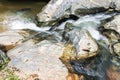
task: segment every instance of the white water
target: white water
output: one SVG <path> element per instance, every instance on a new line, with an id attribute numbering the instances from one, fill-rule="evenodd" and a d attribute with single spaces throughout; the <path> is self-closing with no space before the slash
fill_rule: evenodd
<path id="1" fill-rule="evenodd" d="M 77 21 L 73 23 L 75 27 L 76 25 L 77 27 L 78 28 L 85 29 L 89 31 L 92 37 L 97 40 L 104 40 L 108 43 L 107 39 L 105 39 L 107 38 L 100 34 L 100 32 L 98 31 L 98 27 L 101 27 L 101 20 L 103 20 L 109 18 L 115 14 L 108 15 L 102 14 L 98 14 L 96 15 L 92 16 L 94 15 L 88 15 L 78 19 Z"/>
<path id="2" fill-rule="evenodd" d="M 111 17 L 111 15 L 99 14 L 95 15 L 89 15 L 79 18 L 77 21 L 69 20 L 61 24 L 58 28 L 59 29 L 64 29 L 65 23 L 67 22 L 74 23 L 72 24 L 78 28 L 83 29 L 87 29 L 90 33 L 93 38 L 97 40 L 104 40 L 108 43 L 107 39 L 103 36 L 101 35 L 97 29 L 98 29 L 98 26 L 99 28 L 101 24 L 101 20 Z M 3 25 L 4 25 L 10 28 L 11 29 L 29 29 L 37 31 L 46 31 L 50 29 L 50 27 L 38 27 L 31 19 L 24 17 L 22 13 L 21 13 L 17 15 L 15 14 L 7 16 L 6 15 L 6 19 L 3 21 Z M 57 35 L 56 31 L 54 35 Z M 56 36 L 59 37 L 61 36 Z M 112 15 L 114 15 L 113 13 Z"/>
<path id="3" fill-rule="evenodd" d="M 19 13 L 19 14 L 15 14 L 9 15 L 6 16 L 4 22 L 3 20 L 2 24 L 9 29 L 29 29 L 37 31 L 44 31 L 49 30 L 50 27 L 45 26 L 47 27 L 38 27 L 30 18 L 23 16 L 25 14 Z"/>

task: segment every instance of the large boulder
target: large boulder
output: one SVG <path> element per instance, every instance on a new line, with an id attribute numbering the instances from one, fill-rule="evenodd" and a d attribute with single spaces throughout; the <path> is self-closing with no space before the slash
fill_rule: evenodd
<path id="1" fill-rule="evenodd" d="M 70 63 L 71 63 L 72 60 L 78 60 L 76 61 L 86 60 L 99 54 L 99 48 L 95 40 L 91 37 L 90 33 L 86 30 L 83 30 L 79 31 L 78 29 L 74 29 L 76 30 L 73 30 L 68 33 L 70 36 L 69 36 L 71 43 L 71 44 L 66 45 L 62 56 L 60 58 L 62 61 L 66 66 L 69 70 L 71 72 L 75 72 L 73 68 Z"/>
<path id="2" fill-rule="evenodd" d="M 79 31 L 79 29 L 74 29 L 76 30 L 71 31 L 67 34 L 71 35 L 69 36 L 71 41 L 72 41 L 73 44 L 76 49 L 77 53 L 76 54 L 76 58 L 81 59 L 82 57 L 82 59 L 94 56 L 98 53 L 98 46 L 96 42 L 92 37 L 90 33 L 86 30 L 83 30 Z"/>
<path id="3" fill-rule="evenodd" d="M 38 22 L 43 22 L 55 20 L 58 18 L 67 14 L 67 15 L 72 14 L 76 14 L 76 12 L 81 13 L 93 13 L 97 12 L 104 11 L 108 10 L 109 8 L 115 10 L 113 9 L 118 10 L 120 10 L 120 6 L 119 5 L 120 1 L 103 0 L 102 0 L 51 0 L 43 9 L 40 13 L 37 14 Z"/>
<path id="4" fill-rule="evenodd" d="M 21 80 L 25 79 L 30 80 L 36 79 L 45 80 L 66 80 L 66 77 L 68 73 L 68 71 L 64 65 L 59 59 L 60 56 L 62 55 L 63 51 L 64 48 L 62 44 L 58 43 L 53 43 L 49 41 L 43 40 L 45 41 L 39 42 L 41 43 L 34 44 L 33 42 L 29 41 L 23 44 L 19 45 L 13 49 L 8 52 L 8 56 L 11 60 L 8 65 L 8 68 L 14 71 L 14 74 L 19 76 Z"/>

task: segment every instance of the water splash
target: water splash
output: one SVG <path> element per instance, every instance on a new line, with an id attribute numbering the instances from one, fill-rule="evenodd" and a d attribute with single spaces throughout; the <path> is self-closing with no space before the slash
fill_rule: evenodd
<path id="1" fill-rule="evenodd" d="M 32 17 L 28 18 L 27 15 L 23 14 L 25 13 L 18 12 L 16 13 L 11 14 L 13 15 L 8 15 L 6 16 L 4 22 L 3 20 L 2 24 L 9 29 L 29 29 L 37 31 L 44 31 L 49 30 L 50 27 L 46 26 L 47 27 L 38 27 L 31 18 Z"/>
<path id="2" fill-rule="evenodd" d="M 103 21 L 115 15 L 116 14 L 98 14 L 96 15 L 88 15 L 80 18 L 75 22 L 73 23 L 75 27 L 76 25 L 77 29 L 78 27 L 82 29 L 87 29 L 90 33 L 93 38 L 97 40 L 103 40 L 107 41 L 108 44 L 108 42 L 106 38 L 102 35 L 100 33 L 98 30 L 99 26 L 100 28 L 102 23 L 103 25 L 102 21 Z"/>

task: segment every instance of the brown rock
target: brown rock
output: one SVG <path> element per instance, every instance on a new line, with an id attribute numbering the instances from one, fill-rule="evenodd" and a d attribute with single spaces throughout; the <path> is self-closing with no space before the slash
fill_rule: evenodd
<path id="1" fill-rule="evenodd" d="M 117 71 L 112 68 L 114 67 L 111 67 L 107 72 L 107 73 L 109 80 L 120 80 L 120 73 Z"/>
<path id="2" fill-rule="evenodd" d="M 73 73 L 69 73 L 66 80 L 80 80 L 78 75 Z"/>

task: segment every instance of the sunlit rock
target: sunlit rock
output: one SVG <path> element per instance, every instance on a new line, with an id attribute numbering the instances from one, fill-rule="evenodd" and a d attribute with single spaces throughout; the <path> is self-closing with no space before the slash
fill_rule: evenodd
<path id="1" fill-rule="evenodd" d="M 10 30 L 12 31 L 7 31 L 0 33 L 0 44 L 6 46 L 6 48 L 10 48 L 11 46 L 11 48 L 18 44 L 20 44 L 24 38 L 23 36 L 19 34 L 19 30 Z"/>
<path id="2" fill-rule="evenodd" d="M 83 74 L 84 75 L 86 80 L 106 80 L 107 78 L 106 74 L 108 73 L 106 73 L 108 68 L 110 64 L 110 58 L 109 51 L 104 48 L 104 47 L 100 45 L 100 49 L 99 47 L 100 51 L 99 54 L 93 57 L 83 60 L 72 60 L 70 61 L 70 65 L 74 68 L 75 72 L 77 72 L 79 74 Z"/>
<path id="3" fill-rule="evenodd" d="M 24 78 L 24 79 L 26 78 L 31 80 L 35 79 L 46 80 L 66 80 L 66 77 L 68 73 L 68 71 L 64 65 L 59 59 L 60 56 L 62 55 L 63 49 L 64 48 L 62 44 L 58 43 L 52 43 L 49 41 L 44 40 L 44 41 L 41 42 L 33 45 L 33 43 L 27 42 L 29 43 L 19 45 L 15 48 L 11 50 L 7 53 L 11 60 L 8 65 L 8 67 L 12 70 L 14 70 L 14 73 L 20 77 L 20 78 Z"/>
<path id="4" fill-rule="evenodd" d="M 118 16 L 115 16 L 113 20 L 107 23 L 106 23 L 104 27 L 107 29 L 112 29 L 119 33 L 120 35 L 120 21 L 119 23 L 120 19 L 120 15 L 116 15 Z"/>
<path id="5" fill-rule="evenodd" d="M 115 42 L 117 43 L 111 44 L 109 48 L 110 48 L 111 53 L 117 55 L 120 59 L 120 42 Z"/>
<path id="6" fill-rule="evenodd" d="M 98 52 L 98 46 L 95 40 L 91 37 L 90 33 L 86 30 L 82 30 L 80 31 L 77 29 L 74 30 L 68 33 L 70 36 L 69 36 L 71 41 L 72 41 L 73 44 L 76 49 L 77 52 L 75 57 L 78 59 L 81 59 L 90 57 L 95 56 Z"/>
<path id="7" fill-rule="evenodd" d="M 43 9 L 40 13 L 37 14 L 38 23 L 39 22 L 45 22 L 47 23 L 49 21 L 55 20 L 60 17 L 66 15 L 73 14 L 81 16 L 79 15 L 81 14 L 90 13 L 94 13 L 101 12 L 105 11 L 111 7 L 111 2 L 113 2 L 110 0 L 91 0 L 93 1 L 89 0 L 51 0 Z M 113 3 L 114 1 L 113 5 L 115 4 L 114 0 Z M 116 4 L 118 4 L 117 1 Z M 114 8 L 113 6 L 112 7 Z"/>

